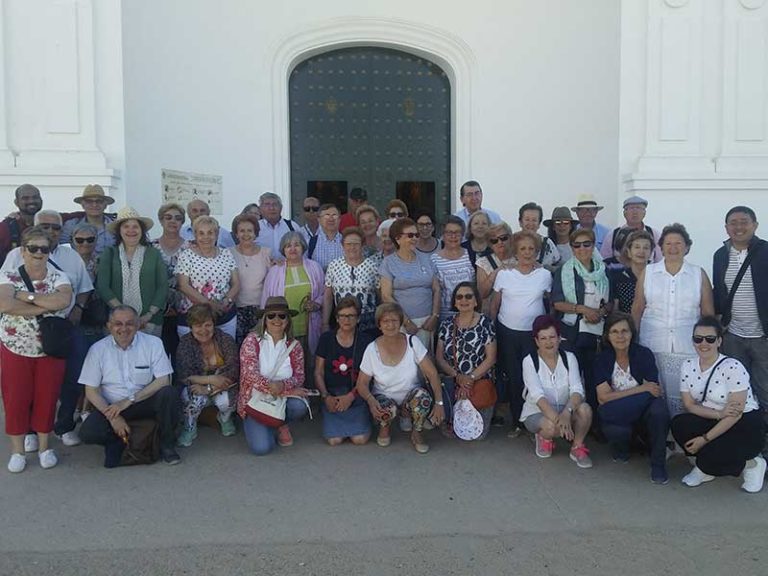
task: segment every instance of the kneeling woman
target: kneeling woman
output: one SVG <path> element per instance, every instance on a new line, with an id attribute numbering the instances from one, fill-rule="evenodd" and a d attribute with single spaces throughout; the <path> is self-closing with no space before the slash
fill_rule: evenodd
<path id="1" fill-rule="evenodd" d="M 240 353 L 240 391 L 238 401 L 238 413 L 243 420 L 246 439 L 250 449 L 255 455 L 265 455 L 273 450 L 276 443 L 282 446 L 292 446 L 293 440 L 288 423 L 303 418 L 309 410 L 302 398 L 308 394 L 303 386 L 305 380 L 303 348 L 292 335 L 291 318 L 299 314 L 294 310 L 290 310 L 286 299 L 281 296 L 268 297 L 260 313 L 261 319 L 256 329 L 245 338 Z M 286 398 L 286 424 L 277 428 L 277 440 L 275 436 L 275 429 L 260 423 L 246 414 L 246 408 L 254 390 L 275 396 L 298 396 Z"/>
<path id="2" fill-rule="evenodd" d="M 628 461 L 631 436 L 636 426 L 641 423 L 649 440 L 651 465 L 651 481 L 658 484 L 665 484 L 669 481 L 666 469 L 666 440 L 669 429 L 669 415 L 658 379 L 658 371 L 652 351 L 636 343 L 637 334 L 632 317 L 626 313 L 617 312 L 610 315 L 605 323 L 603 339 L 604 347 L 595 362 L 594 371 L 601 429 L 611 445 L 614 460 L 624 462 Z"/>
<path id="3" fill-rule="evenodd" d="M 403 431 L 411 431 L 411 442 L 418 453 L 427 453 L 430 447 L 423 440 L 422 432 L 428 419 L 436 426 L 444 420 L 444 405 L 441 386 L 436 368 L 427 355 L 427 350 L 419 339 L 401 333 L 404 317 L 402 308 L 396 303 L 384 303 L 377 308 L 375 318 L 382 335 L 367 347 L 363 356 L 357 381 L 357 393 L 367 402 L 373 418 L 380 425 L 377 443 L 382 447 L 390 445 L 391 421 L 400 411 L 400 426 Z M 432 395 L 420 383 L 419 372 L 420 368 L 426 377 L 432 390 Z M 374 382 L 372 393 L 370 386 L 372 378 Z"/>
<path id="4" fill-rule="evenodd" d="M 723 330 L 718 320 L 710 316 L 704 316 L 696 323 L 693 330 L 693 342 L 697 357 L 684 362 L 681 371 L 680 390 L 686 412 L 678 415 L 672 420 L 672 434 L 688 455 L 696 456 L 696 465 L 682 480 L 684 484 L 693 487 L 712 480 L 717 476 L 743 476 L 742 489 L 748 492 L 758 492 L 762 489 L 767 461 L 760 455 L 764 442 L 764 426 L 758 405 L 752 393 L 748 372 L 739 361 L 719 353 Z"/>
<path id="5" fill-rule="evenodd" d="M 537 351 L 524 358 L 522 367 L 525 390 L 525 400 L 520 419 L 528 430 L 535 434 L 536 455 L 541 458 L 549 458 L 554 448 L 554 439 L 561 437 L 571 442 L 570 458 L 581 468 L 591 468 L 592 462 L 584 442 L 592 421 L 592 410 L 584 401 L 584 391 L 577 358 L 573 353 L 559 350 L 560 336 L 558 323 L 551 316 L 541 315 L 534 320 L 532 329 Z"/>
<path id="6" fill-rule="evenodd" d="M 353 297 L 345 297 L 340 299 L 336 307 L 337 330 L 326 332 L 320 336 L 315 359 L 315 382 L 323 400 L 322 408 L 323 416 L 323 435 L 330 445 L 339 445 L 348 437 L 354 445 L 362 445 L 368 441 L 371 431 L 370 415 L 365 402 L 357 394 L 355 386 L 361 359 L 370 339 L 357 329 L 361 308 L 357 299 Z"/>
<path id="7" fill-rule="evenodd" d="M 189 447 L 197 436 L 197 420 L 205 407 L 215 405 L 218 410 L 218 419 L 223 436 L 233 436 L 236 431 L 233 415 L 236 406 L 239 371 L 239 352 L 234 339 L 215 326 L 215 314 L 211 304 L 194 304 L 187 312 L 187 323 L 192 332 L 181 337 L 176 356 L 177 362 L 176 376 L 178 385 L 183 386 L 181 394 L 182 402 L 183 426 L 177 444 Z"/>

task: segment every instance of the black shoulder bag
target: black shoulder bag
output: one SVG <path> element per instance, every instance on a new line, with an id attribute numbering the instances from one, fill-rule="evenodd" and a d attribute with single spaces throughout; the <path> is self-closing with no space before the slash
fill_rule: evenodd
<path id="1" fill-rule="evenodd" d="M 38 320 L 43 351 L 46 355 L 58 358 L 68 358 L 72 345 L 74 327 L 68 319 L 52 315 L 50 316 L 38 315 Z M 19 273 L 30 293 L 35 293 L 34 286 L 23 264 L 19 269 Z"/>

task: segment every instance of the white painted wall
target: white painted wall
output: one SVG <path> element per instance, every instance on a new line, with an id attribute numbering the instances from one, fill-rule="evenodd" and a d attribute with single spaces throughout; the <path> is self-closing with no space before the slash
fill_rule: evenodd
<path id="1" fill-rule="evenodd" d="M 183 10 L 173 0 L 133 0 L 123 3 L 123 55 L 125 88 L 126 186 L 128 199 L 145 213 L 153 214 L 159 203 L 161 168 L 168 168 L 223 175 L 224 181 L 224 222 L 264 191 L 285 192 L 280 185 L 281 150 L 278 143 L 272 80 L 274 56 L 292 36 L 335 24 L 348 28 L 357 20 L 381 19 L 430 28 L 445 36 L 458 38 L 469 50 L 469 117 L 455 163 L 457 188 L 464 179 L 476 178 L 484 185 L 486 204 L 516 221 L 517 207 L 527 200 L 539 200 L 548 214 L 557 203 L 571 204 L 580 192 L 592 191 L 613 209 L 618 192 L 619 69 L 619 4 L 613 0 L 554 1 L 518 0 L 503 2 L 480 0 L 469 9 L 452 10 L 443 2 L 394 0 L 384 3 L 339 0 L 269 4 L 240 0 L 185 0 Z"/>

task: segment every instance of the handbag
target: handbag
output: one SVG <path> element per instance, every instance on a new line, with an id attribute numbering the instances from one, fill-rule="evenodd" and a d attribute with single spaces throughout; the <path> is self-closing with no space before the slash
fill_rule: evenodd
<path id="1" fill-rule="evenodd" d="M 469 398 L 473 406 L 478 410 L 489 408 L 495 405 L 498 399 L 495 384 L 490 378 L 482 378 L 474 382 Z M 457 323 L 454 319 L 453 325 L 454 347 L 454 367 L 457 369 L 459 365 L 458 358 L 458 346 L 459 340 Z"/>
<path id="2" fill-rule="evenodd" d="M 68 357 L 71 350 L 74 336 L 74 326 L 68 319 L 53 315 L 48 316 L 40 315 L 37 316 L 41 339 L 42 348 L 44 353 L 49 356 L 63 359 Z M 30 293 L 35 293 L 34 286 L 23 264 L 19 269 L 19 273 Z"/>
<path id="3" fill-rule="evenodd" d="M 292 395 L 278 396 L 263 392 L 254 388 L 251 393 L 251 397 L 246 405 L 245 410 L 246 414 L 261 424 L 270 427 L 279 427 L 285 424 L 286 420 L 286 406 L 288 398 L 298 398 L 305 403 L 309 411 L 310 419 L 312 419 L 312 413 L 308 402 L 304 397 Z M 293 350 L 298 343 L 295 339 L 278 357 L 270 374 L 265 376 L 268 380 L 272 380 L 283 363 Z"/>
<path id="4" fill-rule="evenodd" d="M 130 429 L 127 444 L 122 453 L 119 466 L 145 465 L 154 463 L 158 461 L 160 452 L 159 429 L 155 420 L 151 419 L 140 419 L 129 422 Z"/>
<path id="5" fill-rule="evenodd" d="M 482 435 L 484 428 L 484 423 L 481 415 L 473 405 L 472 402 L 466 399 L 462 399 L 455 403 L 453 410 L 453 430 L 456 436 L 461 439 L 467 441 L 475 440 Z"/>

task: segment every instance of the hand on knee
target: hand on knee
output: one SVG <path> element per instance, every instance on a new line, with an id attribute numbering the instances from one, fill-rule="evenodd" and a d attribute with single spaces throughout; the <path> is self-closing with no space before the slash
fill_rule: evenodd
<path id="1" fill-rule="evenodd" d="M 552 439 L 560 436 L 559 429 L 553 421 L 544 418 L 541 422 L 541 426 L 538 432 L 540 436 L 546 439 Z"/>

